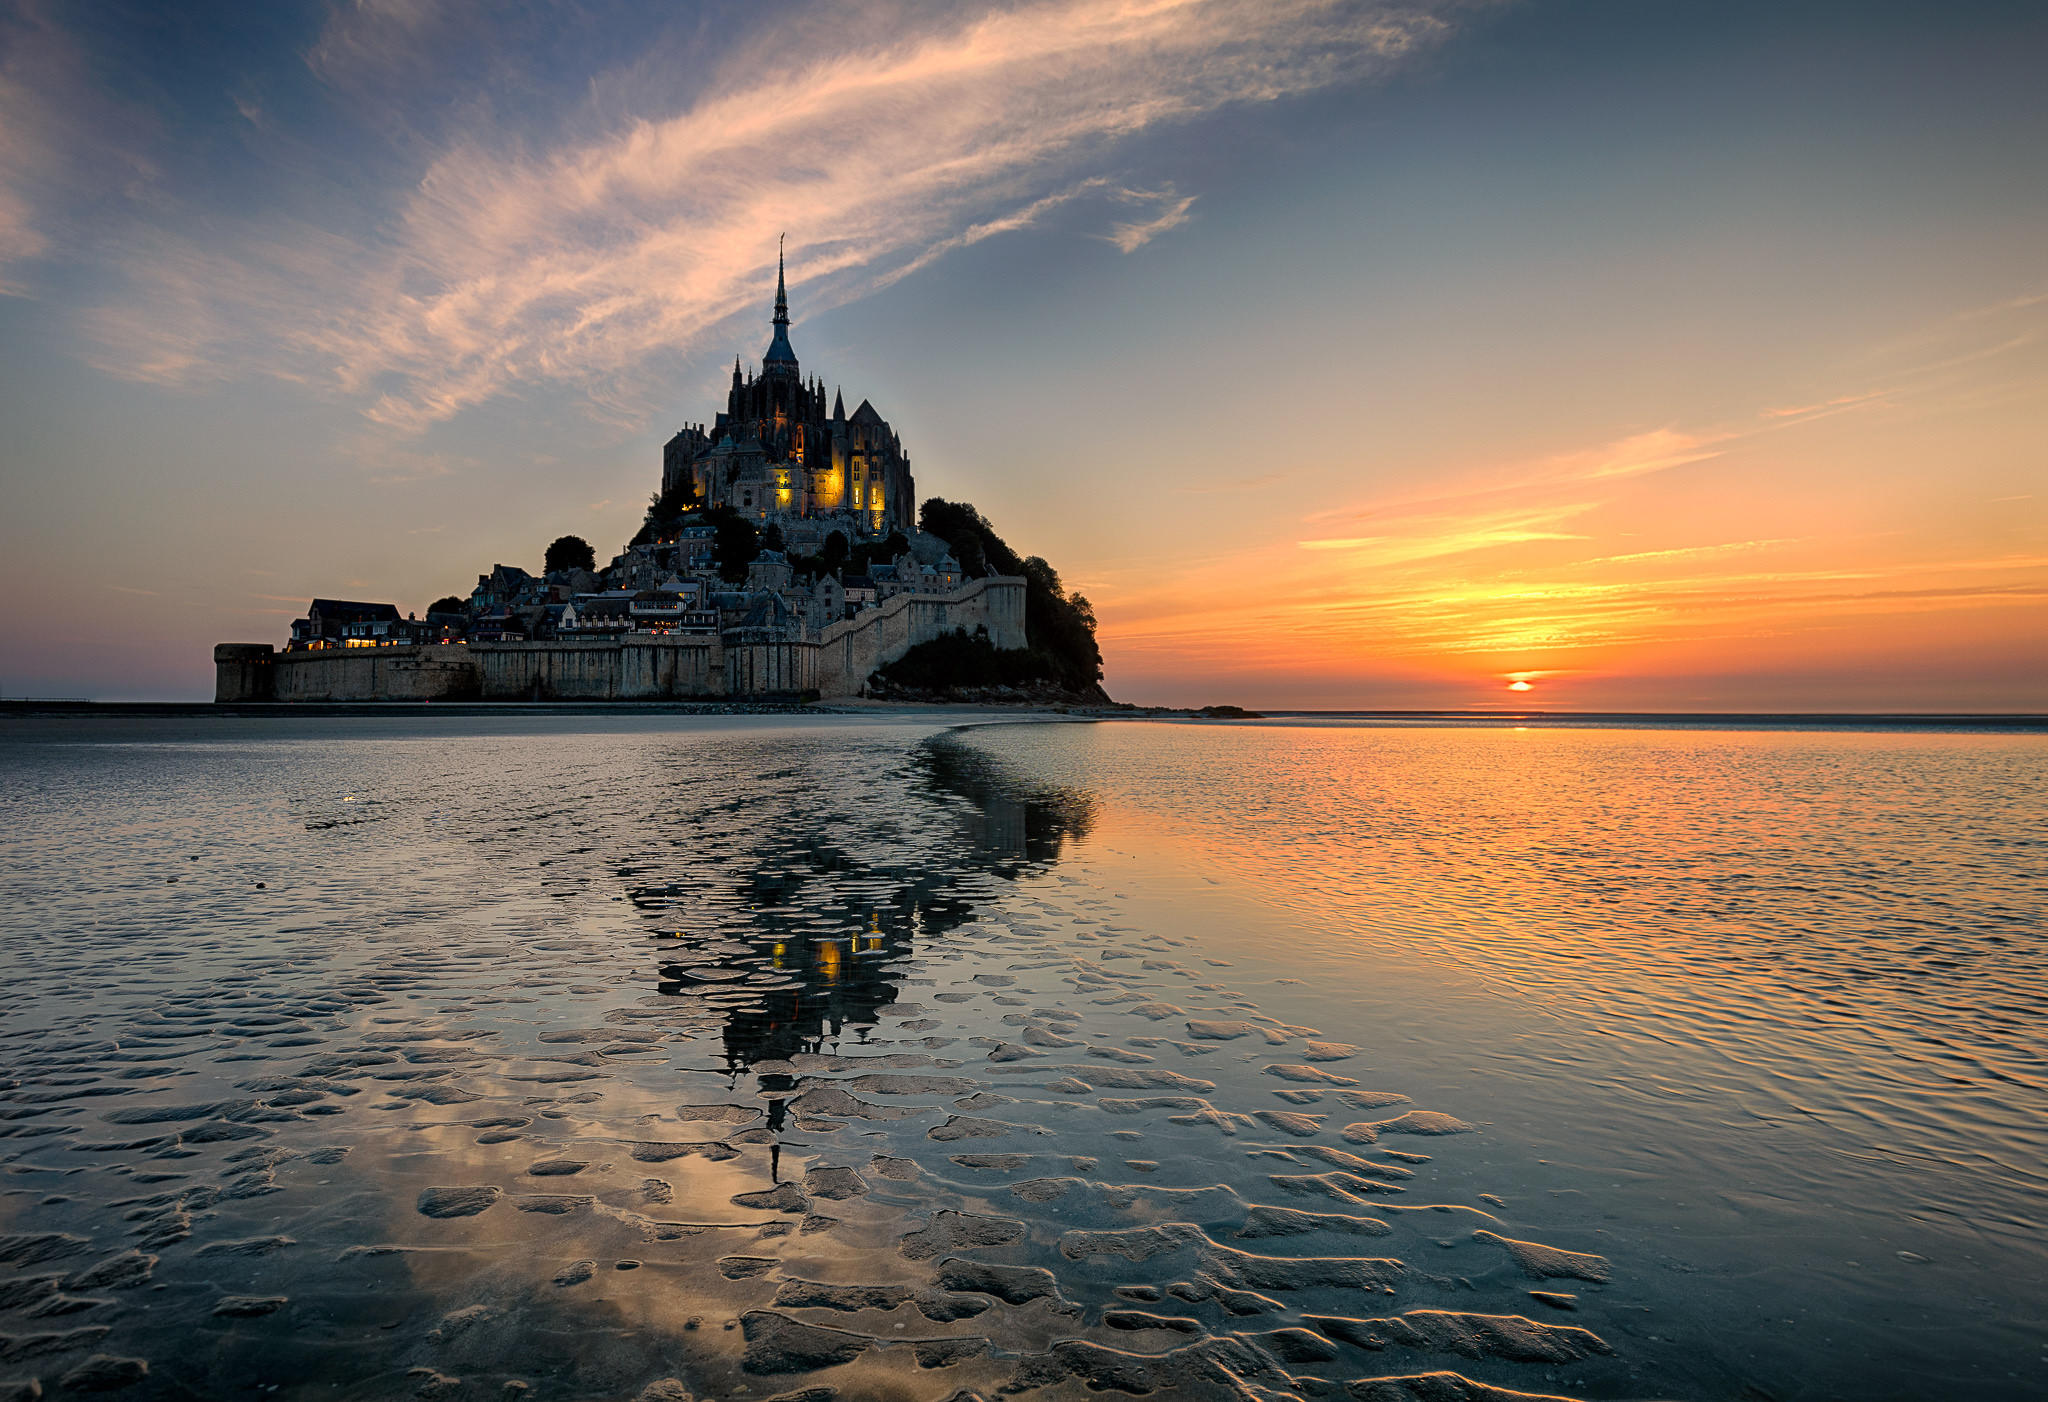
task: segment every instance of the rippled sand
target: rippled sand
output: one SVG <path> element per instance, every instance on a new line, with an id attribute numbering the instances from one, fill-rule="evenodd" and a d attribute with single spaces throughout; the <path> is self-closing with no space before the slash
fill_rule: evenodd
<path id="1" fill-rule="evenodd" d="M 12 986 L 0 1024 L 0 1380 L 135 1396 L 952 1398 L 979 1395 L 1481 1399 L 1731 1393 L 1746 1377 L 1738 1357 L 1674 1357 L 1663 1330 L 1685 1254 L 1604 1227 L 1597 1181 L 1549 1190 L 1501 1080 L 1453 1077 L 1389 1044 L 1431 1040 L 1455 1059 L 1501 1055 L 1469 1013 L 1406 990 L 1424 969 L 1394 957 L 1350 989 L 1291 980 L 1273 893 L 1240 884 L 1206 908 L 1184 862 L 1127 822 L 1142 765 L 1124 753 L 1115 783 L 1088 782 L 1118 726 L 955 732 L 920 722 L 683 721 L 562 725 L 211 722 L 177 726 L 54 725 L 9 737 L 4 955 Z M 1795 1395 L 1795 1379 L 1746 1375 L 1759 1395 Z"/>

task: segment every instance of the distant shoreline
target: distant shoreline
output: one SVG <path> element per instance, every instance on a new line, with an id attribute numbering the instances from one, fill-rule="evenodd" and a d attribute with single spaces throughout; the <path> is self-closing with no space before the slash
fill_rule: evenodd
<path id="1" fill-rule="evenodd" d="M 1666 728 L 1735 729 L 1832 729 L 1905 730 L 1934 729 L 2048 731 L 2048 713 L 1660 712 L 1433 710 L 1394 711 L 1268 710 L 1262 713 L 1270 721 L 1356 720 L 1388 725 L 1472 725 L 1510 727 L 1593 728 L 1650 725 Z"/>
<path id="2" fill-rule="evenodd" d="M 1242 718 L 1203 716 L 1198 708 L 1065 706 L 861 701 L 849 698 L 823 702 L 762 700 L 740 701 L 384 702 L 299 702 L 243 703 L 0 699 L 0 720 L 40 718 L 109 719 L 182 718 L 254 719 L 609 716 L 822 715 L 840 716 L 928 714 L 1064 716 L 1079 720 L 1186 720 L 1231 724 L 1344 722 L 1395 727 L 1618 728 L 1653 726 L 1659 728 L 1817 730 L 1941 730 L 2048 733 L 2048 713 L 1675 712 L 1431 710 L 1268 710 Z"/>

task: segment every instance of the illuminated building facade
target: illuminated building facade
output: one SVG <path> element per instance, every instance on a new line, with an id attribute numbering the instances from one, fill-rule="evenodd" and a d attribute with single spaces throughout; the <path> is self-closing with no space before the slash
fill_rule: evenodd
<path id="1" fill-rule="evenodd" d="M 804 378 L 789 339 L 786 289 L 780 258 L 772 337 L 758 374 L 746 375 L 736 359 L 726 408 L 710 425 L 688 424 L 663 447 L 663 492 L 668 493 L 687 483 L 708 506 L 726 506 L 758 523 L 789 517 L 836 518 L 852 537 L 916 530 L 916 496 L 909 461 L 889 424 L 864 399 L 849 416 L 837 391 L 828 405 L 823 380 Z"/>

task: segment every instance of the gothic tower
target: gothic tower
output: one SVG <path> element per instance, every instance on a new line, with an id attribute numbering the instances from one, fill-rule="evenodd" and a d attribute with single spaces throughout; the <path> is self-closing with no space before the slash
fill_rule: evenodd
<path id="1" fill-rule="evenodd" d="M 664 484 L 688 482 L 704 505 L 728 507 L 760 522 L 772 519 L 827 521 L 817 530 L 841 529 L 856 538 L 915 529 L 915 489 L 899 439 L 867 401 L 850 416 L 836 393 L 828 409 L 825 381 L 803 378 L 790 338 L 785 258 L 780 247 L 771 340 L 757 374 L 746 373 L 736 359 L 725 410 L 708 426 L 677 434 L 664 451 Z"/>

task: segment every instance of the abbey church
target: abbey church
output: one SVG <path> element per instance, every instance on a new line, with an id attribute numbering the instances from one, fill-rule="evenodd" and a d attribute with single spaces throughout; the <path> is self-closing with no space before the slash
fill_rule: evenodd
<path id="1" fill-rule="evenodd" d="M 997 651 L 1022 653 L 1030 646 L 1023 575 L 990 573 L 979 555 L 971 578 L 946 537 L 919 528 L 915 485 L 898 436 L 866 400 L 851 415 L 820 378 L 803 376 L 789 337 L 786 279 L 779 256 L 772 336 L 757 374 L 735 366 L 725 409 L 710 425 L 688 424 L 663 446 L 663 489 L 636 537 L 600 571 L 594 558 L 549 565 L 540 575 L 503 563 L 481 576 L 468 601 L 445 600 L 422 622 L 384 604 L 315 599 L 282 653 L 266 642 L 216 648 L 217 696 L 223 700 L 653 699 L 864 694 L 879 670 L 918 645 L 957 635 L 984 636 Z M 726 508 L 759 530 L 707 515 L 691 507 Z"/>
<path id="2" fill-rule="evenodd" d="M 736 359 L 726 408 L 710 425 L 688 424 L 663 446 L 663 493 L 687 486 L 708 506 L 726 506 L 754 521 L 827 518 L 853 538 L 916 530 L 916 497 L 908 460 L 895 433 L 866 399 L 848 416 L 842 395 L 835 391 L 828 411 L 824 381 L 803 376 L 788 335 L 789 317 L 780 256 L 772 336 L 758 374 L 744 374 Z"/>

